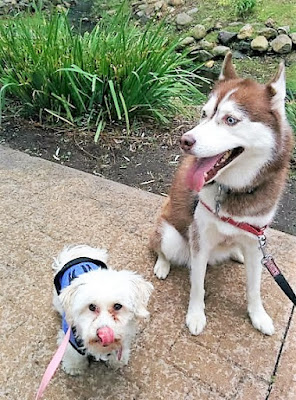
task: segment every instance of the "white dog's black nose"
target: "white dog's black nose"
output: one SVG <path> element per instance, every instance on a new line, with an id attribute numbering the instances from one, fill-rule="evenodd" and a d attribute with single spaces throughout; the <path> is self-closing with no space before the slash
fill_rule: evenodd
<path id="1" fill-rule="evenodd" d="M 194 145 L 196 141 L 192 135 L 187 133 L 186 133 L 181 137 L 180 142 L 181 148 L 186 152 L 190 151 L 193 146 Z"/>

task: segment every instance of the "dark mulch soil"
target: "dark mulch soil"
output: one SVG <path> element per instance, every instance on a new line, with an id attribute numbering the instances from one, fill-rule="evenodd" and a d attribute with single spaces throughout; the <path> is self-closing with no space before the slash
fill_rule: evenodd
<path id="1" fill-rule="evenodd" d="M 42 127 L 35 123 L 31 123 L 21 120 L 11 120 L 4 124 L 0 132 L 0 143 L 5 144 L 12 148 L 61 164 L 145 190 L 164 195 L 168 193 L 172 177 L 180 159 L 179 139 L 182 133 L 186 131 L 191 127 L 189 122 L 176 121 L 174 127 L 169 130 L 158 131 L 148 126 L 136 128 L 136 137 L 130 138 L 121 135 L 121 130 L 112 128 L 113 135 L 106 133 L 101 137 L 99 144 L 95 144 L 93 140 L 93 134 L 72 132 L 67 130 L 54 130 Z M 296 235 L 296 180 L 290 179 L 288 183 L 275 220 L 273 224 L 274 228 Z"/>

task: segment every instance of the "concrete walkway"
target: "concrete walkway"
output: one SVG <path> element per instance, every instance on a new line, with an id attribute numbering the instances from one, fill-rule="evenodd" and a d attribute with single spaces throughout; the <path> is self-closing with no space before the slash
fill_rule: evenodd
<path id="1" fill-rule="evenodd" d="M 189 293 L 188 271 L 184 268 L 174 268 L 166 281 L 157 281 L 152 272 L 154 259 L 147 249 L 147 239 L 163 198 L 17 152 L 0 146 L 0 207 L 1 341 L 0 398 L 12 400 L 33 399 L 44 371 L 56 348 L 56 334 L 61 321 L 51 306 L 52 292 L 52 259 L 66 244 L 81 243 L 106 247 L 110 253 L 110 265 L 119 268 L 129 268 L 137 271 L 153 282 L 155 288 L 150 305 L 151 318 L 149 323 L 144 324 L 134 346 L 129 366 L 120 371 L 115 372 L 98 363 L 91 366 L 88 375 L 73 378 L 59 370 L 45 393 L 45 400 L 155 400 L 159 399 L 182 400 L 212 400 L 216 399 L 249 400 L 291 400 L 296 398 L 296 323 L 291 304 L 264 270 L 262 290 L 265 306 L 275 322 L 276 334 L 268 338 L 253 329 L 246 314 L 244 268 L 234 263 L 208 269 L 206 285 L 208 324 L 203 334 L 197 337 L 191 336 L 184 325 Z M 270 229 L 268 236 L 269 248 L 292 285 L 296 289 L 295 259 L 296 238 Z"/>

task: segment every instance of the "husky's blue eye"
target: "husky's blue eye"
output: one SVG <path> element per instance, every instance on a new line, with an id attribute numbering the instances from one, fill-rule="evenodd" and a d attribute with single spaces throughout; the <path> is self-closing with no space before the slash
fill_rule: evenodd
<path id="1" fill-rule="evenodd" d="M 227 116 L 226 118 L 225 116 L 225 121 L 228 125 L 232 126 L 238 123 L 238 120 L 235 118 L 231 116 Z"/>

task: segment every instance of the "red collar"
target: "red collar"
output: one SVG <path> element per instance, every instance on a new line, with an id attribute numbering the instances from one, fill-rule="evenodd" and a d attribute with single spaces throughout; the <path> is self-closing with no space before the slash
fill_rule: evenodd
<path id="1" fill-rule="evenodd" d="M 263 227 L 260 228 L 249 224 L 244 222 L 238 222 L 229 217 L 221 216 L 216 213 L 205 203 L 201 200 L 200 201 L 200 202 L 205 208 L 224 222 L 226 222 L 238 228 L 253 234 L 257 236 L 259 236 L 263 235 L 265 230 L 267 227 L 267 225 Z"/>

